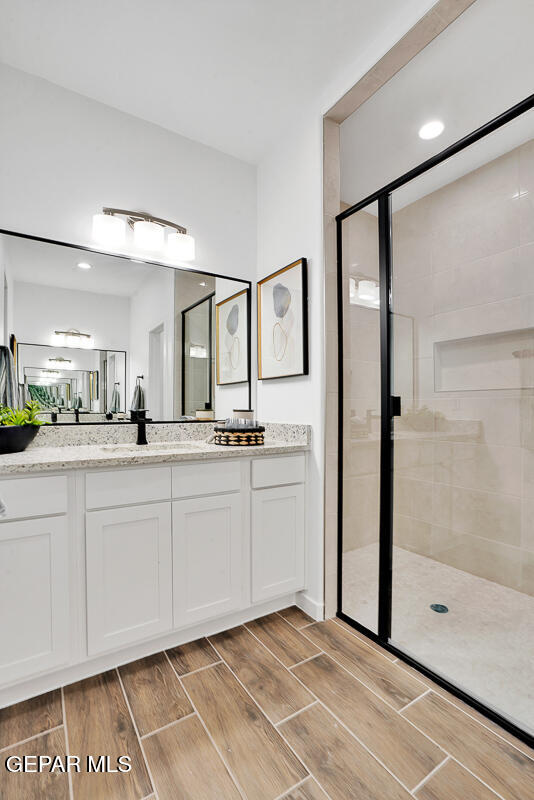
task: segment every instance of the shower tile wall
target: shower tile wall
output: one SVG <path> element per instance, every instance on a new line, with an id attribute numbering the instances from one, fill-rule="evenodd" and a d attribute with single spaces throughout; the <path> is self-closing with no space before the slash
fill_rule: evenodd
<path id="1" fill-rule="evenodd" d="M 395 424 L 395 545 L 529 594 L 534 591 L 534 140 L 395 212 L 393 218 L 394 268 L 393 305 L 395 312 L 413 317 L 415 404 L 404 404 L 402 419 Z M 350 338 L 351 410 L 361 415 L 363 409 L 352 398 L 375 392 L 378 352 L 364 335 Z M 375 492 L 377 476 L 373 471 L 373 443 L 369 442 L 368 451 L 355 459 L 353 445 L 346 479 L 352 493 L 350 516 L 355 515 L 364 482 Z M 368 500 L 358 523 L 346 525 L 346 548 L 358 547 L 377 536 L 374 502 Z M 351 306 L 352 331 L 373 324 L 365 319 L 367 309 Z M 355 215 L 355 222 L 362 227 L 362 215 Z M 377 222 L 369 215 L 368 228 Z"/>

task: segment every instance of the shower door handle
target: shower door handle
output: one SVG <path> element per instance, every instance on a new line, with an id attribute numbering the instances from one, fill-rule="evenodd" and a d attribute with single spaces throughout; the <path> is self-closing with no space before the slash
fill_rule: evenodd
<path id="1" fill-rule="evenodd" d="M 390 416 L 393 417 L 397 416 L 400 417 L 402 412 L 401 411 L 401 396 L 390 396 Z"/>

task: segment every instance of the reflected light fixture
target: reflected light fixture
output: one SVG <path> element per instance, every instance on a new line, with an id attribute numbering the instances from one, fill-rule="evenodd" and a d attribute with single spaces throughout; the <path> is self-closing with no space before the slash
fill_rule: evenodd
<path id="1" fill-rule="evenodd" d="M 83 333 L 76 329 L 72 328 L 67 330 L 55 330 L 52 339 L 52 344 L 56 346 L 73 347 L 77 347 L 87 349 L 91 349 L 93 346 L 93 338 L 91 334 Z"/>
<path id="2" fill-rule="evenodd" d="M 67 359 L 62 357 L 63 356 L 57 356 L 48 359 L 48 362 L 53 364 L 60 365 L 70 364 L 72 363 L 71 359 Z"/>
<path id="3" fill-rule="evenodd" d="M 440 136 L 444 129 L 444 123 L 440 120 L 431 120 L 421 126 L 418 133 L 420 138 L 424 140 L 430 140 Z"/>
<path id="4" fill-rule="evenodd" d="M 157 217 L 145 212 L 138 212 L 108 207 L 104 207 L 101 213 L 93 215 L 93 236 L 95 240 L 104 245 L 111 246 L 119 246 L 125 243 L 126 235 L 126 221 L 133 232 L 134 243 L 137 248 L 154 253 L 164 253 L 168 258 L 185 261 L 193 260 L 195 256 L 195 240 L 184 227 L 173 222 Z M 166 229 L 171 229 L 166 238 Z M 125 216 L 126 220 L 120 218 Z"/>
<path id="5" fill-rule="evenodd" d="M 90 263 L 86 262 L 78 262 L 77 265 L 78 268 L 84 270 L 89 270 L 93 267 L 92 266 Z"/>

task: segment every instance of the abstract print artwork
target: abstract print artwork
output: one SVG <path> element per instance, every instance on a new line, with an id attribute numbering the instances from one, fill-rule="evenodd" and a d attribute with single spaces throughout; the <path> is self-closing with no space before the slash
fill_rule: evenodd
<path id="1" fill-rule="evenodd" d="M 248 329 L 248 317 L 249 290 L 246 289 L 216 304 L 216 379 L 217 385 L 221 385 L 246 382 L 249 378 Z"/>
<path id="2" fill-rule="evenodd" d="M 302 258 L 283 268 L 258 282 L 258 378 L 263 379 L 286 377 L 308 374 L 307 289 L 307 266 L 306 259 Z"/>

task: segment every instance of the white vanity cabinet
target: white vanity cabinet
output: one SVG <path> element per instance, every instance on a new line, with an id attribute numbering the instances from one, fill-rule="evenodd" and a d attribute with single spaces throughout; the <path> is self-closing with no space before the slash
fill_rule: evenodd
<path id="1" fill-rule="evenodd" d="M 139 505 L 88 512 L 86 518 L 87 631 L 88 655 L 93 655 L 143 640 L 172 630 L 172 554 L 171 507 L 169 502 Z"/>
<path id="2" fill-rule="evenodd" d="M 20 476 L 0 479 L 0 496 L 7 504 L 7 515 L 0 524 L 0 707 L 113 667 L 235 625 L 294 603 L 296 593 L 305 588 L 305 454 L 239 457 L 73 470 L 45 476 Z"/>
<path id="3" fill-rule="evenodd" d="M 70 637 L 69 622 L 69 550 L 67 516 L 67 478 L 63 476 L 43 478 L 0 480 L 0 495 L 6 507 L 6 520 L 0 524 L 0 684 L 7 684 L 60 666 L 68 662 Z"/>
<path id="4" fill-rule="evenodd" d="M 294 456 L 283 458 L 255 460 L 252 465 L 252 598 L 253 602 L 263 601 L 303 589 L 305 584 L 305 498 L 304 494 L 305 456 Z"/>

